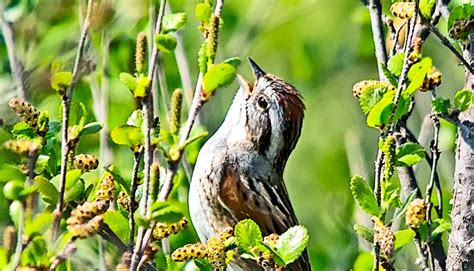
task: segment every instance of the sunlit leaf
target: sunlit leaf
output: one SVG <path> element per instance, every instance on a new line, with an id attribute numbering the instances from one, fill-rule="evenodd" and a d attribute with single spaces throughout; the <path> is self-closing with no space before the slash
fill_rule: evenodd
<path id="1" fill-rule="evenodd" d="M 239 222 L 235 227 L 234 233 L 236 240 L 237 245 L 245 251 L 249 252 L 259 242 L 263 239 L 261 231 L 257 224 L 253 221 L 249 219 L 246 219 Z"/>
<path id="2" fill-rule="evenodd" d="M 419 5 L 419 9 L 424 18 L 430 19 L 431 17 L 431 13 L 433 8 L 436 3 L 436 0 L 420 0 Z"/>
<path id="3" fill-rule="evenodd" d="M 127 239 L 128 241 L 129 233 L 129 223 L 127 219 L 117 211 L 112 210 L 108 210 L 107 212 L 103 214 L 104 221 L 120 239 L 125 243 Z"/>
<path id="4" fill-rule="evenodd" d="M 458 91 L 455 95 L 454 101 L 454 105 L 458 110 L 463 111 L 467 110 L 471 105 L 471 101 L 472 97 L 473 96 L 471 91 L 467 89 L 465 89 Z"/>
<path id="5" fill-rule="evenodd" d="M 378 205 L 375 197 L 372 190 L 367 183 L 361 176 L 355 176 L 351 179 L 350 188 L 354 197 L 357 201 L 359 205 L 363 210 L 372 215 L 376 216 L 380 216 L 380 209 Z"/>
<path id="6" fill-rule="evenodd" d="M 111 134 L 112 142 L 113 140 L 116 144 L 123 145 L 131 146 L 134 145 L 141 145 L 143 142 L 143 135 L 141 129 L 141 128 L 129 125 L 124 125 L 117 127 L 112 130 Z"/>
<path id="7" fill-rule="evenodd" d="M 206 23 L 208 23 L 209 20 L 212 12 L 210 4 L 207 2 L 203 3 L 200 3 L 196 5 L 195 10 L 195 17 L 200 21 Z"/>
<path id="8" fill-rule="evenodd" d="M 402 145 L 397 149 L 396 159 L 397 158 L 396 166 L 411 166 L 417 163 L 422 160 L 425 156 L 425 151 L 424 147 L 418 144 L 412 143 L 406 143 Z"/>
<path id="9" fill-rule="evenodd" d="M 405 91 L 408 95 L 412 94 L 421 86 L 425 79 L 427 74 L 432 71 L 432 62 L 431 58 L 427 57 L 424 57 L 421 61 L 413 65 L 409 70 L 407 76 L 410 81 L 409 85 L 408 86 Z"/>
<path id="10" fill-rule="evenodd" d="M 395 237 L 394 248 L 396 250 L 402 249 L 401 248 L 412 241 L 415 236 L 415 232 L 414 231 L 410 229 L 405 229 L 407 230 L 401 230 L 394 233 Z"/>
<path id="11" fill-rule="evenodd" d="M 299 258 L 308 244 L 309 238 L 308 232 L 306 228 L 300 225 L 290 228 L 282 234 L 280 236 L 275 246 L 275 249 L 286 265 L 290 264 Z"/>
<path id="12" fill-rule="evenodd" d="M 438 224 L 434 229 L 431 234 L 432 235 L 432 239 L 436 237 L 444 232 L 446 232 L 450 231 L 452 226 L 450 221 L 445 220 L 440 218 L 433 221 L 437 224 Z"/>
<path id="13" fill-rule="evenodd" d="M 54 90 L 59 91 L 63 89 L 68 87 L 71 84 L 72 80 L 72 73 L 70 72 L 58 72 L 54 74 L 53 74 L 51 78 L 51 86 Z"/>
<path id="14" fill-rule="evenodd" d="M 119 74 L 119 77 L 120 81 L 132 91 L 135 91 L 137 85 L 136 78 L 130 74 L 128 73 L 123 72 Z"/>
<path id="15" fill-rule="evenodd" d="M 402 71 L 404 58 L 404 53 L 398 53 L 394 55 L 388 60 L 387 66 L 388 70 L 396 76 L 400 76 Z"/>
<path id="16" fill-rule="evenodd" d="M 204 90 L 208 95 L 212 94 L 214 90 L 229 83 L 234 79 L 235 75 L 235 68 L 229 64 L 222 63 L 220 64 L 215 64 L 210 66 L 208 70 L 205 74 L 203 78 L 203 84 Z"/>
<path id="17" fill-rule="evenodd" d="M 164 34 L 165 33 L 170 32 L 174 32 L 180 29 L 185 25 L 186 21 L 186 14 L 184 13 L 175 13 L 173 14 L 166 14 L 163 18 L 162 26 Z"/>
<path id="18" fill-rule="evenodd" d="M 49 203 L 56 203 L 58 199 L 58 191 L 55 186 L 51 183 L 45 178 L 41 176 L 37 176 L 34 180 L 36 182 L 34 183 L 38 185 L 38 190 L 45 200 Z"/>

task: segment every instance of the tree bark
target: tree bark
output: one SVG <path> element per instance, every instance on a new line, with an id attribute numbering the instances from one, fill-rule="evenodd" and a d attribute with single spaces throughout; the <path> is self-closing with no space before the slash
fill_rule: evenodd
<path id="1" fill-rule="evenodd" d="M 451 215 L 452 221 L 452 230 L 449 237 L 448 260 L 447 262 L 448 270 L 474 270 L 474 124 L 474 109 L 471 105 L 470 109 L 460 114 L 459 121 L 468 128 L 458 128 L 458 133 L 456 153 L 453 192 L 453 207 Z M 474 62 L 474 31 L 472 31 L 470 37 L 470 44 L 464 49 L 464 58 L 472 65 Z M 474 91 L 474 75 L 466 71 L 466 81 L 465 88 Z"/>

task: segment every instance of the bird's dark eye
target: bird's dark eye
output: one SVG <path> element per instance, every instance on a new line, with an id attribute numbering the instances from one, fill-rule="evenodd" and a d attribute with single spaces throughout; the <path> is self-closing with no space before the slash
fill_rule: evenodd
<path id="1" fill-rule="evenodd" d="M 264 110 L 267 109 L 269 105 L 266 98 L 262 96 L 261 96 L 257 99 L 257 103 L 260 109 Z"/>

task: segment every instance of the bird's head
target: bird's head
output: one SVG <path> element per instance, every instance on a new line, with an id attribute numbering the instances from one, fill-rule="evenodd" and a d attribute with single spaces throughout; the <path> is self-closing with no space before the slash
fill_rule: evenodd
<path id="1" fill-rule="evenodd" d="M 240 88 L 226 117 L 225 126 L 231 128 L 231 132 L 228 134 L 230 142 L 238 144 L 257 151 L 268 158 L 273 164 L 275 169 L 280 172 L 283 172 L 286 162 L 291 152 L 294 148 L 300 135 L 305 108 L 300 93 L 291 85 L 276 76 L 264 72 L 254 61 L 249 58 L 251 67 L 256 79 L 253 84 L 238 74 L 238 79 Z"/>

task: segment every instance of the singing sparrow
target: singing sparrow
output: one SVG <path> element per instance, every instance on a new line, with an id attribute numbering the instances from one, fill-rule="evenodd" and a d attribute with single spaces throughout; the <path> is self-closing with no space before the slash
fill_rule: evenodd
<path id="1" fill-rule="evenodd" d="M 215 134 L 205 143 L 200 152 L 196 163 L 190 187 L 189 198 L 189 209 L 192 220 L 200 239 L 204 242 L 227 227 L 234 227 L 238 221 L 249 218 L 256 222 L 260 227 L 264 236 L 273 233 L 280 234 L 298 223 L 283 180 L 283 172 L 287 161 L 299 138 L 305 109 L 300 93 L 291 85 L 276 76 L 266 73 L 253 61 L 249 59 L 256 80 L 253 85 L 238 75 L 240 87 L 222 124 Z M 261 270 L 255 263 L 242 259 L 236 259 L 229 265 L 228 270 Z M 301 258 L 288 266 L 286 270 L 311 270 L 306 251 Z"/>

